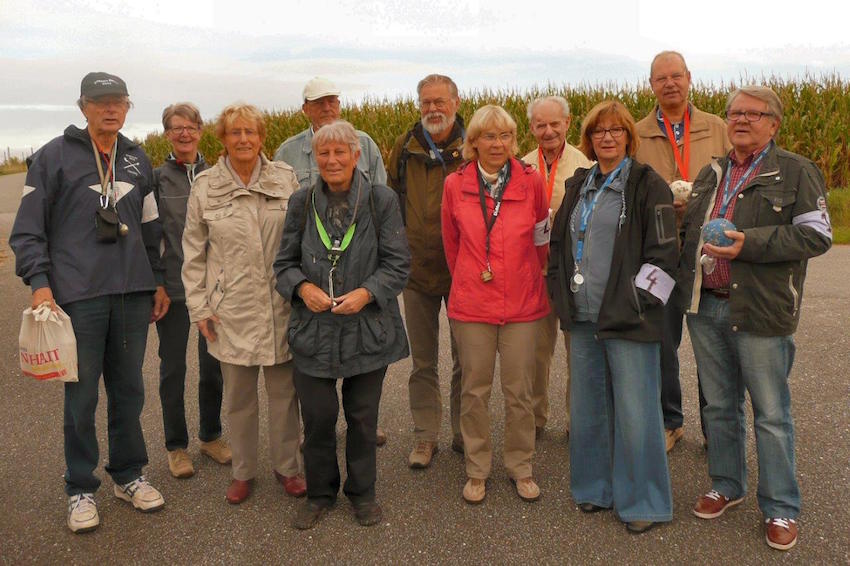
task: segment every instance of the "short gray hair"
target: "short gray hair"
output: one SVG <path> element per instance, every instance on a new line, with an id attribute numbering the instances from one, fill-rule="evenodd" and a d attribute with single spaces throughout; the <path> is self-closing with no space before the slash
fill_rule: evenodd
<path id="1" fill-rule="evenodd" d="M 570 110 L 568 101 L 564 97 L 553 95 L 551 96 L 540 97 L 536 98 L 529 103 L 527 109 L 527 115 L 529 122 L 531 122 L 534 110 L 540 104 L 544 102 L 553 102 L 557 104 L 561 107 L 563 113 L 564 119 L 570 118 Z"/>
<path id="2" fill-rule="evenodd" d="M 727 100 L 725 110 L 728 112 L 733 102 L 739 95 L 744 94 L 760 100 L 766 103 L 770 112 L 774 115 L 778 123 L 781 122 L 783 115 L 783 105 L 777 94 L 769 87 L 758 85 L 749 85 L 737 89 L 730 94 Z"/>
<path id="3" fill-rule="evenodd" d="M 339 143 L 348 144 L 351 150 L 352 154 L 360 150 L 360 140 L 356 130 L 350 123 L 344 120 L 338 120 L 323 126 L 313 135 L 312 144 L 312 148 L 314 155 L 318 150 L 318 146 L 329 143 Z"/>
<path id="4" fill-rule="evenodd" d="M 170 105 L 163 110 L 162 119 L 163 128 L 167 131 L 170 127 L 170 119 L 175 116 L 179 116 L 196 124 L 200 127 L 204 126 L 199 109 L 194 104 L 187 102 L 181 102 Z"/>
<path id="5" fill-rule="evenodd" d="M 681 62 L 684 68 L 685 74 L 690 72 L 687 66 L 687 64 L 683 56 L 680 52 L 671 50 L 665 50 L 657 54 L 653 59 L 650 66 L 650 81 L 652 78 L 652 74 L 654 66 L 659 59 L 671 56 L 678 58 Z"/>
<path id="6" fill-rule="evenodd" d="M 421 96 L 421 90 L 426 86 L 433 84 L 446 84 L 449 88 L 450 93 L 453 97 L 458 98 L 458 88 L 454 81 L 449 76 L 438 74 L 430 74 L 418 82 L 417 89 L 417 97 Z"/>

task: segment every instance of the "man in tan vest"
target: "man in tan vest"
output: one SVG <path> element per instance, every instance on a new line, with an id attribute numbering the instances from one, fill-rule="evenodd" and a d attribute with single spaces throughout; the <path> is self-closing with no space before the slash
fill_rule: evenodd
<path id="1" fill-rule="evenodd" d="M 523 157 L 523 161 L 539 171 L 543 178 L 549 200 L 552 218 L 560 207 L 565 193 L 565 180 L 572 176 L 578 167 L 589 167 L 593 164 L 576 148 L 565 141 L 571 120 L 569 104 L 562 96 L 546 96 L 534 100 L 529 104 L 527 112 L 531 130 L 539 146 Z M 540 437 L 548 420 L 549 412 L 548 392 L 550 367 L 558 331 L 557 316 L 553 308 L 549 316 L 541 319 L 536 350 L 536 359 L 534 379 L 532 386 L 532 402 L 535 418 L 536 436 Z M 569 435 L 569 339 L 565 334 L 565 346 L 567 354 L 567 364 L 564 371 L 566 386 L 566 431 Z"/>
<path id="2" fill-rule="evenodd" d="M 726 155 L 731 148 L 723 120 L 717 116 L 701 111 L 688 101 L 691 74 L 681 54 L 674 51 L 662 51 L 652 60 L 650 75 L 650 84 L 658 103 L 649 114 L 636 124 L 640 142 L 635 158 L 652 167 L 669 183 L 683 181 L 690 184 L 701 170 L 713 157 Z M 666 446 L 668 453 L 683 435 L 683 419 L 679 373 L 678 348 L 681 341 L 684 307 L 672 298 L 665 307 L 664 330 L 661 346 L 661 399 L 666 438 Z M 688 188 L 673 200 L 679 220 L 684 212 Z M 700 413 L 705 403 L 700 389 Z"/>

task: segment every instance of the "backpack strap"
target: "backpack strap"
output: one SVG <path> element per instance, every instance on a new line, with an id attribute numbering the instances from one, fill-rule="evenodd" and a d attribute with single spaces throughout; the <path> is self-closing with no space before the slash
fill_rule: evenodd
<path id="1" fill-rule="evenodd" d="M 407 147 L 410 140 L 415 130 L 412 128 L 408 131 L 403 143 L 397 171 L 397 175 L 399 187 L 397 192 L 403 223 L 406 227 L 406 174 L 407 162 L 410 156 L 410 153 Z"/>

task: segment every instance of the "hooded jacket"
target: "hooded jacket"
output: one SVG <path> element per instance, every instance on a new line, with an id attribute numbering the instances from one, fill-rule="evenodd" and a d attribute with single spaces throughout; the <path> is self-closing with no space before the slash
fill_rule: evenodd
<path id="1" fill-rule="evenodd" d="M 34 154 L 30 160 L 21 202 L 9 240 L 16 257 L 16 272 L 33 290 L 49 286 L 57 303 L 62 304 L 106 295 L 154 291 L 162 282 L 159 254 L 161 228 L 152 185 L 152 169 L 147 157 L 139 146 L 119 133 L 114 174 L 114 189 L 119 220 L 128 226 L 129 232 L 112 243 L 101 243 L 96 240 L 95 215 L 100 206 L 101 185 L 89 133 L 72 125 Z"/>
<path id="2" fill-rule="evenodd" d="M 409 355 L 408 343 L 397 299 L 406 283 L 410 268 L 410 256 L 396 196 L 389 187 L 371 183 L 365 172 L 355 169 L 351 187 L 347 196 L 350 207 L 344 225 L 349 225 L 357 208 L 355 231 L 348 247 L 341 256 L 336 267 L 338 277 L 334 294 L 339 296 L 361 287 L 367 289 L 374 299 L 353 315 L 336 315 L 329 310 L 318 313 L 311 312 L 295 291 L 302 282 L 309 281 L 329 294 L 329 274 L 331 262 L 317 230 L 316 213 L 323 221 L 323 225 L 331 229 L 327 216 L 328 202 L 321 178 L 314 187 L 297 191 L 290 200 L 290 210 L 274 266 L 278 292 L 293 305 L 288 331 L 288 340 L 298 371 L 314 377 L 334 379 L 350 377 L 379 369 Z"/>
<path id="3" fill-rule="evenodd" d="M 160 168 L 154 169 L 154 188 L 162 226 L 162 251 L 161 258 L 164 271 L 165 288 L 172 301 L 186 301 L 181 275 L 183 259 L 182 239 L 191 184 L 189 170 L 185 164 L 179 163 L 172 152 Z M 209 168 L 199 152 L 192 172 L 196 175 Z"/>

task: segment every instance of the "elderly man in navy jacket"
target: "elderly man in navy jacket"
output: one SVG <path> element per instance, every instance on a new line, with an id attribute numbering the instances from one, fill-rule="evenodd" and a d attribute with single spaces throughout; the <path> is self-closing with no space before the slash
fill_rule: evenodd
<path id="1" fill-rule="evenodd" d="M 142 367 L 149 323 L 160 319 L 168 311 L 168 298 L 164 291 L 158 249 L 161 232 L 152 186 L 152 168 L 141 147 L 119 133 L 131 104 L 125 82 L 117 76 L 98 72 L 83 77 L 78 105 L 88 123 L 84 130 L 70 125 L 61 136 L 52 140 L 32 156 L 20 205 L 9 241 L 16 256 L 16 273 L 32 288 L 32 307 L 46 303 L 55 309 L 57 304 L 70 315 L 77 339 L 79 382 L 65 384 L 64 418 L 65 488 L 68 498 L 68 526 L 73 533 L 93 530 L 100 524 L 94 495 L 101 481 L 93 474 L 99 460 L 95 421 L 99 379 L 102 374 L 107 397 L 109 456 L 106 470 L 114 481 L 114 495 L 142 511 L 153 511 L 164 507 L 163 496 L 145 480 L 141 470 L 148 461 L 140 420 L 144 399 Z"/>

